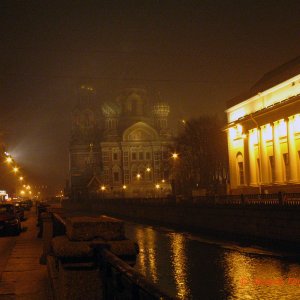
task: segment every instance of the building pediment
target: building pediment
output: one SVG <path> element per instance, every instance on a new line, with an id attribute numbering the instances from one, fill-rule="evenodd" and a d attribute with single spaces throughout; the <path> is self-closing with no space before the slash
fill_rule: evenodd
<path id="1" fill-rule="evenodd" d="M 159 136 L 155 129 L 143 122 L 138 122 L 126 129 L 123 134 L 123 141 L 149 141 L 158 140 Z"/>

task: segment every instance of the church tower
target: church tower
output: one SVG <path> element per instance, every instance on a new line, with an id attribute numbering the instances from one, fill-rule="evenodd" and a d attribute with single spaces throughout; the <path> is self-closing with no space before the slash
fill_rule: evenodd
<path id="1" fill-rule="evenodd" d="M 78 91 L 78 102 L 72 113 L 72 126 L 69 156 L 69 164 L 70 168 L 69 170 L 70 178 L 71 194 L 73 198 L 80 198 L 80 196 L 86 194 L 89 183 L 93 177 L 98 175 L 100 171 L 100 161 L 99 144 L 100 132 L 98 119 L 93 104 L 93 100 L 95 93 L 94 89 L 91 87 L 83 84 Z"/>

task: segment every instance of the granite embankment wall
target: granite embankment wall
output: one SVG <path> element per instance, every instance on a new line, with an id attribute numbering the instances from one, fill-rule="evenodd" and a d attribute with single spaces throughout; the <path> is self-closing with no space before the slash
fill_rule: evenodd
<path id="1" fill-rule="evenodd" d="M 130 199 L 123 200 L 119 199 L 99 199 L 96 201 L 86 202 L 84 205 L 72 203 L 66 204 L 67 208 L 90 210 L 90 211 L 126 219 L 184 230 L 221 237 L 251 242 L 256 241 L 270 246 L 291 247 L 300 249 L 300 207 L 296 206 L 274 205 L 217 205 L 185 203 L 177 203 L 169 201 L 153 201 Z"/>

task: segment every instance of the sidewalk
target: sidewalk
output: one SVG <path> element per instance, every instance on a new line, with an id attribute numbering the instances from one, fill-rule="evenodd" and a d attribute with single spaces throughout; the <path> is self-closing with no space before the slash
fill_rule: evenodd
<path id="1" fill-rule="evenodd" d="M 37 236 L 38 229 L 36 226 L 36 217 L 34 208 L 32 208 L 30 212 L 26 212 L 27 220 L 22 223 L 23 229 L 27 227 L 26 231 L 21 233 L 16 239 L 16 243 L 10 255 L 5 268 L 2 274 L 2 278 L 0 284 L 0 300 L 22 299 L 23 300 L 51 300 L 51 290 L 47 272 L 47 267 L 44 265 L 40 265 L 39 261 L 42 250 L 42 239 L 38 239 Z"/>

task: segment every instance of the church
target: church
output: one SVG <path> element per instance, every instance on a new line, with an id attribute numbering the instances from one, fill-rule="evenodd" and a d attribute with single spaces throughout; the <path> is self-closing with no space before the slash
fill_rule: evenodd
<path id="1" fill-rule="evenodd" d="M 82 84 L 78 96 L 78 102 L 72 113 L 72 127 L 69 154 L 69 193 L 72 198 L 78 199 L 93 195 L 104 198 L 155 197 L 166 197 L 172 193 L 171 184 L 171 159 L 173 143 L 173 139 L 168 126 L 168 119 L 170 111 L 170 107 L 165 101 L 161 100 L 159 95 L 152 95 L 147 90 L 139 88 L 130 88 L 123 90 L 113 101 L 99 101 L 93 88 Z"/>

